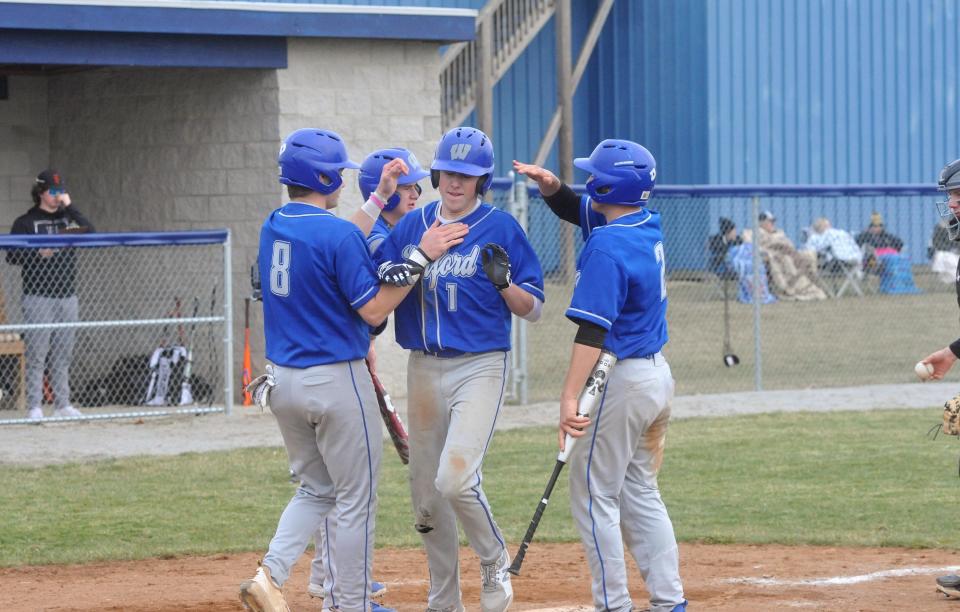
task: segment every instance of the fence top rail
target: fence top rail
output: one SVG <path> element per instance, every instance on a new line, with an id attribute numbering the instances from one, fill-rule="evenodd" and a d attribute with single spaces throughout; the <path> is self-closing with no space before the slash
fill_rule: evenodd
<path id="1" fill-rule="evenodd" d="M 923 183 L 903 183 L 899 184 L 846 184 L 802 185 L 775 184 L 685 185 L 656 185 L 653 197 L 738 196 L 746 197 L 757 196 L 777 196 L 798 197 L 810 195 L 821 196 L 857 196 L 900 195 L 923 196 L 936 195 L 938 191 L 936 185 Z M 497 189 L 509 189 L 512 183 L 508 177 L 502 177 L 493 179 L 492 188 Z M 528 183 L 528 193 L 532 196 L 538 196 L 539 192 L 536 184 Z M 577 193 L 585 193 L 585 184 L 575 184 L 570 187 Z"/>
<path id="2" fill-rule="evenodd" d="M 0 234 L 0 248 L 87 247 L 124 246 L 150 246 L 224 244 L 229 238 L 229 229 L 167 232 L 139 232 L 105 233 L 40 235 L 20 234 Z"/>

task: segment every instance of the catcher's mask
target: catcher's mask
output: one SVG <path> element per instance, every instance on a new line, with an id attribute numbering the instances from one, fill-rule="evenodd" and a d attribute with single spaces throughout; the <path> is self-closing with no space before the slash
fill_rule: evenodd
<path id="1" fill-rule="evenodd" d="M 954 212 L 949 208 L 949 194 L 956 190 L 960 190 L 960 158 L 946 165 L 941 171 L 938 180 L 938 190 L 945 192 L 948 196 L 947 200 L 936 202 L 940 217 L 946 222 L 949 240 L 960 241 L 960 220 Z"/>

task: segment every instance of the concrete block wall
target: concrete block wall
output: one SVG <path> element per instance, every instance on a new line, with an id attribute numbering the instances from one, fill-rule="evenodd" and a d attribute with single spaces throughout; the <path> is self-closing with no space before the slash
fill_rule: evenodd
<path id="1" fill-rule="evenodd" d="M 48 76 L 10 78 L 11 100 L 0 102 L 0 205 L 8 224 L 28 208 L 30 182 L 39 170 L 51 164 L 63 172 L 75 204 L 103 231 L 153 231 L 230 227 L 232 239 L 235 380 L 239 379 L 243 332 L 243 298 L 249 294 L 249 266 L 255 261 L 260 226 L 268 213 L 283 202 L 286 194 L 276 180 L 276 157 L 282 137 L 300 127 L 323 127 L 338 131 L 346 139 L 351 157 L 358 162 L 375 149 L 398 145 L 409 148 L 428 166 L 440 133 L 439 45 L 412 41 L 289 39 L 287 70 L 262 70 L 106 68 Z M 405 395 L 406 354 L 394 345 L 392 328 L 379 343 L 379 369 L 395 396 Z M 361 204 L 355 171 L 348 171 L 338 216 L 349 217 Z M 254 371 L 261 371 L 264 364 L 261 307 L 252 306 Z M 423 203 L 437 196 L 425 180 Z M 145 289 L 131 282 L 131 292 Z"/>
<path id="2" fill-rule="evenodd" d="M 15 218 L 28 210 L 32 205 L 30 190 L 37 174 L 49 164 L 49 133 L 47 103 L 47 77 L 11 76 L 8 80 L 8 100 L 0 100 L 0 231 L 8 232 Z"/>

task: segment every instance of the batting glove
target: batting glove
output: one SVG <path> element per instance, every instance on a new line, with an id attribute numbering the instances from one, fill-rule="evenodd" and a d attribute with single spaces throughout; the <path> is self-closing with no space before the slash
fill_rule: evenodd
<path id="1" fill-rule="evenodd" d="M 276 384 L 275 378 L 273 374 L 273 368 L 270 364 L 265 367 L 267 373 L 259 376 L 251 381 L 246 387 L 246 391 L 251 394 L 255 404 L 263 410 L 269 408 L 271 391 Z"/>
<path id="2" fill-rule="evenodd" d="M 482 263 L 484 271 L 489 279 L 499 291 L 506 289 L 511 283 L 511 266 L 508 254 L 501 246 L 494 243 L 487 243 L 482 250 Z"/>
<path id="3" fill-rule="evenodd" d="M 401 263 L 385 262 L 379 266 L 377 271 L 379 280 L 384 283 L 399 287 L 409 286 L 415 284 L 423 271 L 423 267 L 406 261 Z"/>

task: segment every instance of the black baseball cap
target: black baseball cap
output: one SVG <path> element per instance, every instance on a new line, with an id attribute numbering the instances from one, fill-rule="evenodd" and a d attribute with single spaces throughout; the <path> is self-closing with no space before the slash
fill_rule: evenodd
<path id="1" fill-rule="evenodd" d="M 36 184 L 43 188 L 44 191 L 52 187 L 60 188 L 61 189 L 65 188 L 65 182 L 61 174 L 57 170 L 50 168 L 52 169 L 47 169 L 38 174 L 35 180 Z"/>

